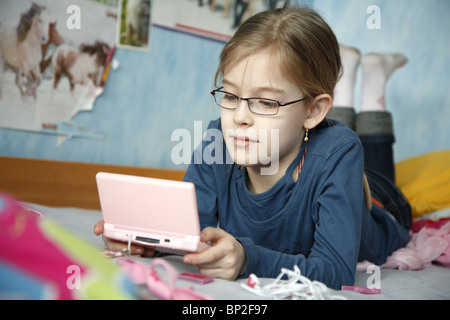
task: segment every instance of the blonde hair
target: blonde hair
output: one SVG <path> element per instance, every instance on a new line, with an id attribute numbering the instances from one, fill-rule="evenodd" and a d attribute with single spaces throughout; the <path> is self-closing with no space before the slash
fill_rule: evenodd
<path id="1" fill-rule="evenodd" d="M 319 94 L 326 93 L 333 97 L 336 84 L 341 74 L 341 61 L 338 41 L 332 30 L 319 14 L 308 8 L 285 8 L 261 12 L 249 18 L 239 27 L 230 41 L 226 44 L 221 53 L 219 66 L 215 76 L 215 84 L 221 81 L 227 68 L 239 59 L 250 56 L 257 51 L 269 48 L 273 53 L 278 55 L 283 73 L 292 81 L 309 94 Z"/>

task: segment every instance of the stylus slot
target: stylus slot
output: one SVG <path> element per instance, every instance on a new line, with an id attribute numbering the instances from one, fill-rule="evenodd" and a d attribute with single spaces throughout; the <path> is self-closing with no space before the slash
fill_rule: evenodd
<path id="1" fill-rule="evenodd" d="M 136 239 L 137 241 L 141 241 L 151 243 L 160 243 L 160 240 L 159 239 L 143 237 L 139 236 L 137 236 Z"/>

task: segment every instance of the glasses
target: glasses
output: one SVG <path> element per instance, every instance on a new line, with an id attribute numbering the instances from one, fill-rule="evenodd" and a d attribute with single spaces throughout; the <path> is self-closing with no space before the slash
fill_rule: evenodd
<path id="1" fill-rule="evenodd" d="M 304 100 L 308 98 L 308 96 L 301 99 L 289 102 L 283 104 L 278 101 L 270 99 L 260 98 L 241 98 L 235 95 L 228 92 L 221 90 L 224 88 L 222 87 L 211 92 L 217 105 L 225 109 L 236 109 L 239 104 L 242 100 L 247 101 L 248 107 L 250 111 L 256 114 L 265 115 L 276 115 L 281 107 L 287 106 Z M 311 95 L 313 97 L 317 95 Z"/>

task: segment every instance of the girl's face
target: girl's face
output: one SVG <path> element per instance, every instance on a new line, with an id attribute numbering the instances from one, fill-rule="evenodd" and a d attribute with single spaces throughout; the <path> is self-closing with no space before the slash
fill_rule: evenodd
<path id="1" fill-rule="evenodd" d="M 233 160 L 239 165 L 250 167 L 269 167 L 279 170 L 285 170 L 298 154 L 302 143 L 305 131 L 303 125 L 307 115 L 307 109 L 304 101 L 281 107 L 276 115 L 261 115 L 250 112 L 247 101 L 241 100 L 236 110 L 221 109 L 221 120 L 226 146 Z M 305 93 L 283 75 L 280 70 L 277 59 L 267 49 L 248 57 L 240 59 L 225 70 L 223 81 L 223 90 L 243 98 L 263 98 L 275 100 L 282 104 L 300 99 L 305 97 Z M 277 174 L 269 170 L 267 174 Z"/>

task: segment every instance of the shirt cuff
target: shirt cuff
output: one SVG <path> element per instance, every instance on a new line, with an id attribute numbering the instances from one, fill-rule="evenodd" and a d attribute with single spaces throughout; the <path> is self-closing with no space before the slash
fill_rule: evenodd
<path id="1" fill-rule="evenodd" d="M 245 262 L 238 276 L 238 279 L 245 278 L 246 278 L 252 273 L 251 270 L 254 270 L 255 261 L 257 260 L 256 258 L 255 245 L 251 238 L 245 237 L 239 237 L 235 239 L 240 242 L 244 249 L 246 257 Z"/>

